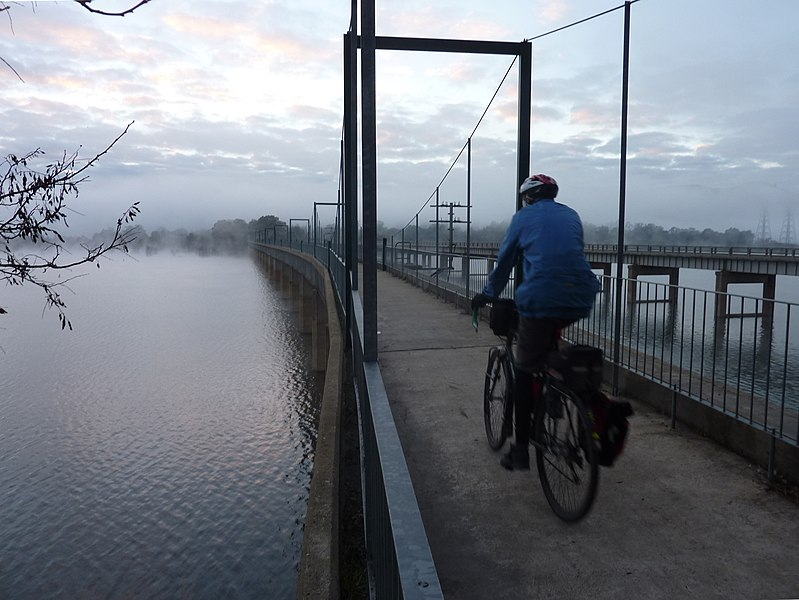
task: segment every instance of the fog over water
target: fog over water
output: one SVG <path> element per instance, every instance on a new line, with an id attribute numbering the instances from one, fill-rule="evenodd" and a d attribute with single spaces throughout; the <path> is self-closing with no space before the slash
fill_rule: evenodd
<path id="1" fill-rule="evenodd" d="M 310 372 L 308 345 L 286 300 L 250 259 L 159 255 L 145 258 L 119 257 L 73 282 L 64 296 L 74 331 L 61 332 L 55 312 L 42 313 L 43 295 L 31 287 L 4 291 L 3 304 L 9 311 L 0 325 L 0 598 L 77 597 L 130 598 L 293 598 L 313 457 L 321 377 Z"/>

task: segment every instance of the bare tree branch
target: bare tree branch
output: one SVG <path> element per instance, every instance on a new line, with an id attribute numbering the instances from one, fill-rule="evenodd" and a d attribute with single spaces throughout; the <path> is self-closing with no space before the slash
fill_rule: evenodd
<path id="1" fill-rule="evenodd" d="M 122 11 L 113 12 L 96 9 L 89 5 L 94 0 L 72 0 L 91 13 L 106 16 L 114 16 L 123 17 L 133 12 L 142 6 L 153 0 L 141 0 L 134 5 Z M 13 22 L 11 18 L 11 5 L 4 2 L 0 2 L 0 12 L 6 12 L 11 24 L 13 35 Z M 18 77 L 21 82 L 25 82 L 18 71 L 4 58 L 0 55 L 0 60 L 4 64 Z"/>
<path id="2" fill-rule="evenodd" d="M 123 132 L 118 135 L 105 149 L 96 155 L 84 166 L 75 172 L 73 176 L 78 176 L 96 163 L 99 159 L 110 151 L 113 147 L 128 131 L 135 122 L 135 120 L 129 123 L 125 128 Z"/>
<path id="3" fill-rule="evenodd" d="M 115 12 L 110 12 L 97 9 L 90 6 L 91 0 L 73 0 L 78 4 L 91 13 L 107 16 L 115 16 L 122 17 L 133 12 L 142 6 L 150 2 L 152 0 L 141 0 L 133 6 L 123 11 Z"/>
<path id="4" fill-rule="evenodd" d="M 1 61 L 18 77 L 21 82 L 25 83 L 24 79 L 21 76 L 17 70 L 9 63 L 4 58 L 0 57 L 0 61 Z"/>

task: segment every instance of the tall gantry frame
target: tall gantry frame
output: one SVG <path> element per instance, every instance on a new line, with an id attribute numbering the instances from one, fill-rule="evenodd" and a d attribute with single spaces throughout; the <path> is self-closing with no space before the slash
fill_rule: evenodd
<path id="1" fill-rule="evenodd" d="M 529 174 L 530 156 L 532 78 L 532 42 L 511 42 L 375 36 L 375 0 L 364 0 L 361 4 L 361 36 L 357 35 L 354 25 L 344 37 L 344 195 L 346 230 L 345 262 L 351 278 L 352 291 L 360 288 L 363 311 L 363 360 L 370 363 L 377 360 L 377 185 L 375 53 L 379 50 L 505 55 L 516 56 L 519 60 L 518 122 L 517 135 L 517 189 Z M 362 155 L 363 281 L 358 282 L 357 253 L 358 244 L 357 209 L 358 186 L 357 175 L 358 89 L 357 73 L 358 48 L 361 53 L 361 151 Z M 357 11 L 353 1 L 352 23 L 357 23 Z M 348 304 L 352 292 L 347 289 Z"/>

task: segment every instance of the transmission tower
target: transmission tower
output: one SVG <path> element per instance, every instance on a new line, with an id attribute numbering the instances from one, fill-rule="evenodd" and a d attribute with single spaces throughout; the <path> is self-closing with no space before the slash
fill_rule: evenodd
<path id="1" fill-rule="evenodd" d="M 432 207 L 436 208 L 437 215 L 435 220 L 430 220 L 431 223 L 436 223 L 437 232 L 440 223 L 448 223 L 448 243 L 447 264 L 451 269 L 452 261 L 452 254 L 454 251 L 454 224 L 468 222 L 455 217 L 454 210 L 457 208 L 465 208 L 468 206 L 458 203 L 443 203 L 429 205 Z M 448 219 L 438 219 L 438 208 L 449 208 L 449 215 Z M 437 241 L 438 239 L 438 232 L 437 234 Z"/>
<path id="2" fill-rule="evenodd" d="M 786 213 L 781 230 L 779 242 L 786 245 L 796 245 L 796 230 L 793 215 L 790 207 L 786 212 Z"/>
<path id="3" fill-rule="evenodd" d="M 767 209 L 766 211 L 765 208 L 761 214 L 755 237 L 755 244 L 764 245 L 768 244 L 771 240 L 771 233 Z"/>

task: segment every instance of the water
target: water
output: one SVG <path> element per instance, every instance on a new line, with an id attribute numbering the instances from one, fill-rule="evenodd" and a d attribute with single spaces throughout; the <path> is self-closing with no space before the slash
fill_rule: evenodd
<path id="1" fill-rule="evenodd" d="M 0 320 L 0 478 L 0 598 L 294 598 L 322 382 L 310 373 L 307 340 L 299 334 L 289 305 L 249 258 L 154 257 L 118 260 L 70 283 L 76 295 L 64 294 L 74 331 L 61 332 L 54 312 L 42 313 L 42 294 L 34 289 L 3 290 L 3 305 L 11 312 Z"/>

